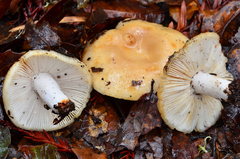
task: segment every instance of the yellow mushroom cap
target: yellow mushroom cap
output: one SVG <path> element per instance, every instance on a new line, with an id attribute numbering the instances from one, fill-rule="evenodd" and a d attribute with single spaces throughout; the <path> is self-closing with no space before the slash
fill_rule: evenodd
<path id="1" fill-rule="evenodd" d="M 163 68 L 168 59 L 169 56 L 183 47 L 188 38 L 178 31 L 165 27 L 159 24 L 151 23 L 139 20 L 133 20 L 131 21 L 120 22 L 115 29 L 107 31 L 96 40 L 89 43 L 85 49 L 82 61 L 85 63 L 92 74 L 93 78 L 93 85 L 94 89 L 103 94 L 106 95 L 127 100 L 138 100 L 139 97 L 145 93 L 149 92 L 151 88 L 151 82 L 153 78 L 155 80 L 154 91 L 156 92 L 160 81 L 159 80 L 163 72 Z"/>

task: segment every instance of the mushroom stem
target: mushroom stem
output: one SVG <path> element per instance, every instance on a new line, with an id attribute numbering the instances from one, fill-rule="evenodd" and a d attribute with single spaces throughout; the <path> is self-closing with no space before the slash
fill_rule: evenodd
<path id="1" fill-rule="evenodd" d="M 59 85 L 49 73 L 41 73 L 34 75 L 32 79 L 33 87 L 33 88 L 38 94 L 45 103 L 47 106 L 47 108 L 51 108 L 53 112 L 53 113 L 60 114 L 66 114 L 73 110 L 75 110 L 75 106 L 73 102 L 71 102 L 69 98 L 62 92 Z"/>
<path id="2" fill-rule="evenodd" d="M 230 92 L 228 86 L 228 85 L 232 82 L 225 79 L 221 78 L 216 75 L 207 73 L 204 73 L 200 71 L 198 73 L 194 75 L 191 81 L 191 86 L 193 89 L 195 94 L 207 95 L 218 99 L 222 99 L 226 101 L 227 101 L 228 97 L 228 95 Z"/>

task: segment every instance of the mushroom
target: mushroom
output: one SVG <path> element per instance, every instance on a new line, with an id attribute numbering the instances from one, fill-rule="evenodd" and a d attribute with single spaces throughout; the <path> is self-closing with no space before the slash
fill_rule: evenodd
<path id="1" fill-rule="evenodd" d="M 228 97 L 231 93 L 228 86 L 233 80 L 233 76 L 226 70 L 226 65 L 227 59 L 221 51 L 221 45 L 219 42 L 219 36 L 215 33 L 201 33 L 187 42 L 184 47 L 174 54 L 169 60 L 164 69 L 164 74 L 161 78 L 161 81 L 158 90 L 158 108 L 163 119 L 168 126 L 172 129 L 176 129 L 181 132 L 188 133 L 192 132 L 193 130 L 202 132 L 214 124 L 219 119 L 222 108 L 223 108 L 221 100 L 227 101 Z"/>
<path id="2" fill-rule="evenodd" d="M 43 131 L 41 130 L 50 131 L 60 129 L 67 126 L 73 122 L 75 118 L 77 118 L 85 107 L 90 97 L 90 93 L 92 89 L 92 77 L 84 63 L 75 58 L 65 56 L 54 51 L 34 50 L 35 51 L 30 51 L 23 55 L 9 70 L 4 80 L 3 89 L 3 99 L 5 110 L 12 122 L 17 126 L 24 129 L 28 130 Z"/>
<path id="3" fill-rule="evenodd" d="M 105 32 L 100 36 L 89 43 L 86 47 L 84 52 L 82 61 L 87 65 L 93 77 L 93 85 L 94 89 L 103 94 L 113 97 L 128 100 L 138 100 L 140 96 L 148 92 L 150 92 L 152 79 L 155 79 L 154 92 L 156 92 L 158 87 L 160 77 L 164 66 L 167 61 L 168 57 L 181 48 L 188 39 L 188 38 L 178 31 L 163 26 L 159 24 L 138 20 L 132 20 L 130 21 L 123 21 L 118 24 L 116 28 Z"/>

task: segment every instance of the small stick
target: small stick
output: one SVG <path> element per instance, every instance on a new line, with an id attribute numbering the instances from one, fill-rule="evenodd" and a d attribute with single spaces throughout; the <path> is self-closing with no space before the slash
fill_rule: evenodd
<path id="1" fill-rule="evenodd" d="M 84 17 L 71 16 L 67 16 L 63 18 L 59 23 L 72 23 L 81 22 L 85 22 L 86 18 Z M 13 28 L 10 30 L 8 31 L 11 32 L 17 32 L 17 31 L 25 29 L 25 25 L 20 25 L 20 26 Z M 37 21 L 34 21 L 34 25 L 35 24 L 39 21 L 35 20 Z"/>

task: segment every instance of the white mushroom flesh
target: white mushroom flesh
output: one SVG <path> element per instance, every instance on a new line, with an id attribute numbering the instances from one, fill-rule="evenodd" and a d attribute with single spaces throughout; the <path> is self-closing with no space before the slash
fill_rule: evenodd
<path id="1" fill-rule="evenodd" d="M 33 88 L 38 94 L 41 98 L 47 105 L 50 108 L 56 113 L 59 113 L 57 108 L 56 110 L 54 107 L 54 106 L 58 106 L 58 104 L 66 101 L 67 102 L 69 101 L 68 97 L 62 92 L 59 85 L 58 84 L 49 73 L 41 73 L 34 75 L 32 79 L 33 87 Z"/>
<path id="2" fill-rule="evenodd" d="M 226 101 L 228 99 L 228 95 L 227 92 L 231 93 L 230 92 L 228 86 L 231 82 L 231 81 L 225 79 L 217 76 L 218 75 L 213 75 L 208 73 L 204 73 L 200 71 L 195 75 L 193 77 L 191 83 L 191 85 L 194 91 L 194 93 L 204 95 L 202 94 L 207 95 L 218 99 L 222 99 Z"/>

